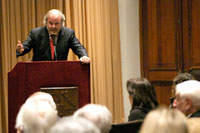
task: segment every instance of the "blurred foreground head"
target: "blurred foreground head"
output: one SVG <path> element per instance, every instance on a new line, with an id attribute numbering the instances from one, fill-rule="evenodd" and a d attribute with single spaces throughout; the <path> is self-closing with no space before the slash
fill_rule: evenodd
<path id="1" fill-rule="evenodd" d="M 57 112 L 55 104 L 51 95 L 47 93 L 41 92 L 37 92 L 33 94 L 32 94 L 21 107 L 17 115 L 15 128 L 19 131 L 17 132 L 30 133 L 48 133 L 48 131 L 52 125 L 54 125 L 57 120 Z"/>
<path id="2" fill-rule="evenodd" d="M 144 121 L 140 130 L 140 133 L 188 133 L 187 124 L 187 119 L 183 113 L 175 109 L 172 109 L 164 107 L 160 107 L 148 113 Z"/>
<path id="3" fill-rule="evenodd" d="M 111 113 L 106 106 L 95 104 L 88 104 L 79 109 L 74 113 L 74 117 L 82 117 L 91 121 L 101 130 L 101 133 L 108 133 L 111 128 L 112 122 L 112 115 Z"/>
<path id="4" fill-rule="evenodd" d="M 75 117 L 72 116 L 68 117 L 64 117 L 62 118 L 51 128 L 50 133 L 100 133 L 99 127 L 98 129 L 95 124 L 88 120 L 84 118 L 79 117 Z"/>

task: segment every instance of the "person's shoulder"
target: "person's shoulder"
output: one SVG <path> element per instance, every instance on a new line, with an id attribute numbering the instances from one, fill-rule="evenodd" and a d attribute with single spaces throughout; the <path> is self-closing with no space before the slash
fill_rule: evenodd
<path id="1" fill-rule="evenodd" d="M 146 114 L 151 110 L 149 109 L 140 107 L 136 107 L 131 111 L 133 114 L 142 113 Z"/>
<path id="2" fill-rule="evenodd" d="M 146 115 L 148 112 L 146 109 L 137 107 L 137 108 L 132 109 L 129 115 L 129 119 L 128 117 L 129 121 L 141 119 L 144 119 Z"/>
<path id="3" fill-rule="evenodd" d="M 46 30 L 45 26 L 41 27 L 37 27 L 32 29 L 31 32 L 36 33 L 42 32 L 46 31 Z"/>
<path id="4" fill-rule="evenodd" d="M 64 33 L 73 33 L 74 31 L 74 30 L 67 27 L 62 27 L 61 31 Z"/>

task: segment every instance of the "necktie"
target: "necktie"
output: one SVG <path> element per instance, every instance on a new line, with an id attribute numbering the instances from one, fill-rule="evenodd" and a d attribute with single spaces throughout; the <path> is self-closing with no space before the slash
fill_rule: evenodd
<path id="1" fill-rule="evenodd" d="M 52 60 L 54 60 L 54 51 L 55 53 L 54 48 L 54 43 L 53 45 L 54 41 L 52 36 L 51 35 L 50 41 L 51 53 Z"/>

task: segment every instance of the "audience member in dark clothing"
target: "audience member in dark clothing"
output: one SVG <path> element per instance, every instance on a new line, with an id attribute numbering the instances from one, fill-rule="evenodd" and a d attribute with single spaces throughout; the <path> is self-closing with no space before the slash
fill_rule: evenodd
<path id="1" fill-rule="evenodd" d="M 159 105 L 157 99 L 156 92 L 152 84 L 145 78 L 135 78 L 127 81 L 127 89 L 129 94 L 129 98 L 132 105 L 132 110 L 131 108 L 130 114 L 128 120 L 129 121 L 131 121 L 139 119 L 144 119 L 146 115 L 150 110 L 154 109 Z"/>

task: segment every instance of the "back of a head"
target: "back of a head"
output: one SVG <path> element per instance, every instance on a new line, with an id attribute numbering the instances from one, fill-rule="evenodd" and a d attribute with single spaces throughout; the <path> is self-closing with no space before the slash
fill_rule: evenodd
<path id="1" fill-rule="evenodd" d="M 155 89 L 151 83 L 145 78 L 132 78 L 134 79 L 129 79 L 127 82 L 127 89 L 129 94 L 132 98 L 133 99 L 133 103 L 132 108 L 135 108 L 133 107 L 138 106 L 146 108 L 153 109 L 157 107 L 158 105 L 157 97 Z"/>
<path id="2" fill-rule="evenodd" d="M 31 133 L 31 132 L 38 133 L 43 132 L 56 122 L 57 118 L 57 112 L 55 103 L 51 95 L 47 93 L 43 92 L 35 92 L 27 98 L 26 102 L 22 105 L 17 115 L 15 128 L 20 131 Z M 38 128 L 35 128 L 36 127 Z M 39 130 L 36 130 L 37 129 Z"/>
<path id="3" fill-rule="evenodd" d="M 197 118 L 188 118 L 187 123 L 189 131 L 189 133 L 199 133 L 200 131 L 200 118 L 196 117 Z"/>
<path id="4" fill-rule="evenodd" d="M 172 93 L 172 95 L 174 98 L 175 92 L 175 88 L 177 84 L 178 86 L 178 84 L 183 82 L 186 81 L 190 80 L 194 80 L 195 78 L 192 74 L 188 73 L 179 73 L 178 75 L 174 77 L 172 87 L 172 91 L 171 89 Z M 172 103 L 173 101 L 173 100 L 172 98 Z"/>
<path id="5" fill-rule="evenodd" d="M 54 110 L 50 104 L 44 101 L 38 101 L 36 102 L 31 102 L 23 104 L 23 105 L 20 110 L 21 114 L 21 119 L 20 117 L 23 127 L 23 133 L 47 133 L 49 129 L 52 125 L 54 125 L 57 120 L 57 111 Z"/>
<path id="6" fill-rule="evenodd" d="M 195 104 L 193 105 L 200 108 L 200 82 L 196 80 L 189 80 L 184 82 L 183 82 L 177 85 L 176 88 L 176 94 L 180 95 L 180 97 L 186 97 L 191 99 L 193 104 Z"/>
<path id="7" fill-rule="evenodd" d="M 102 105 L 94 104 L 88 104 L 83 107 L 77 110 L 74 114 L 75 117 L 82 117 L 87 119 L 91 121 L 100 129 L 102 133 L 108 133 L 111 128 L 112 122 L 112 115 L 110 111 L 109 112 L 108 108 Z"/>
<path id="8" fill-rule="evenodd" d="M 157 109 L 152 111 L 148 114 L 144 120 L 144 121 L 140 130 L 140 133 L 188 133 L 187 124 L 186 125 L 187 119 L 184 114 L 183 114 L 179 111 L 178 110 L 161 107 Z"/>
<path id="9" fill-rule="evenodd" d="M 51 128 L 50 133 L 100 133 L 99 127 L 98 129 L 95 124 L 94 124 L 90 121 L 86 119 L 80 117 L 76 117 L 70 116 L 72 117 L 64 117 L 62 118 Z"/>
<path id="10" fill-rule="evenodd" d="M 28 97 L 27 101 L 26 99 L 26 103 L 29 102 L 40 101 L 44 101 L 48 102 L 56 111 L 56 105 L 54 101 L 52 96 L 50 94 L 43 92 L 36 92 L 34 93 Z"/>
<path id="11" fill-rule="evenodd" d="M 193 69 L 189 71 L 190 74 L 194 76 L 196 80 L 200 81 L 200 70 L 198 69 Z"/>
<path id="12" fill-rule="evenodd" d="M 176 85 L 185 81 L 190 80 L 194 80 L 195 78 L 192 74 L 188 73 L 179 73 L 173 80 L 173 84 Z"/>

